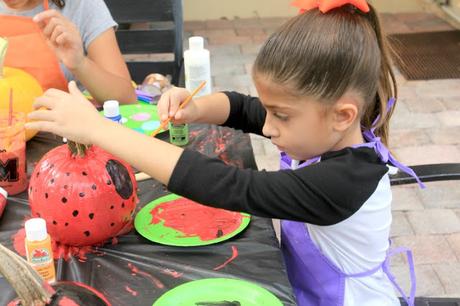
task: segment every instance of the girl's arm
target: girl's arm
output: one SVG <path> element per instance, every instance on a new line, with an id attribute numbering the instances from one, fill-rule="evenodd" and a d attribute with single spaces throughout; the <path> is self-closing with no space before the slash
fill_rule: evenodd
<path id="1" fill-rule="evenodd" d="M 135 103 L 137 100 L 128 69 L 119 49 L 116 39 L 114 29 L 110 28 L 92 41 L 88 47 L 88 53 L 79 66 L 69 69 L 72 73 L 85 87 L 97 101 L 101 102 L 111 99 L 115 99 L 119 101 L 123 104 L 131 103 Z"/>
<path id="2" fill-rule="evenodd" d="M 39 25 L 42 30 L 44 35 L 48 40 L 50 45 L 54 50 L 58 58 L 88 90 L 97 101 L 101 102 L 110 99 L 116 99 L 123 103 L 133 103 L 137 100 L 127 67 L 119 49 L 113 28 L 109 29 L 101 34 L 90 43 L 87 50 L 88 54 L 85 56 L 80 32 L 73 23 L 56 10 L 48 10 L 36 15 L 33 20 Z"/>

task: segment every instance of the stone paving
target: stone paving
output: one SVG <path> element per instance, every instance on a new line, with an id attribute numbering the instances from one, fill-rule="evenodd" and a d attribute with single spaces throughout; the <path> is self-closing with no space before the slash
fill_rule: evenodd
<path id="1" fill-rule="evenodd" d="M 415 257 L 418 289 L 417 296 L 460 297 L 460 181 L 429 183 L 427 190 L 421 190 L 415 185 L 394 188 L 392 239 L 395 246 L 403 245 L 412 248 Z M 460 162 L 460 80 L 407 81 L 398 73 L 400 98 L 392 120 L 391 131 L 391 147 L 396 156 L 403 162 L 410 165 L 436 163 Z M 185 22 L 186 37 L 193 35 L 200 35 L 206 37 L 212 60 L 212 71 L 215 90 L 235 90 L 246 94 L 258 95 L 251 79 L 251 65 L 261 45 L 271 32 L 284 22 L 286 18 L 251 18 L 247 19 L 196 21 Z M 384 14 L 382 19 L 386 33 L 404 33 L 428 31 L 440 31 L 453 29 L 449 24 L 435 16 L 427 13 L 405 13 L 403 14 Z M 270 142 L 260 137 L 251 135 L 254 151 L 259 169 L 277 170 L 278 162 L 278 151 Z M 408 289 L 409 284 L 406 262 L 402 257 L 395 257 L 392 263 L 394 273 Z"/>

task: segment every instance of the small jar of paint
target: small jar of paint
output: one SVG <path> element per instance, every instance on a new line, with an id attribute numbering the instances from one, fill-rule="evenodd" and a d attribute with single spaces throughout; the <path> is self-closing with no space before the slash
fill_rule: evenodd
<path id="1" fill-rule="evenodd" d="M 25 243 L 27 260 L 43 279 L 49 283 L 52 283 L 56 281 L 53 254 L 50 235 L 47 233 L 46 222 L 43 218 L 33 218 L 25 221 L 25 228 L 26 236 Z"/>
<path id="2" fill-rule="evenodd" d="M 179 146 L 184 146 L 188 144 L 189 138 L 189 132 L 188 125 L 186 124 L 174 124 L 170 123 L 169 126 L 170 140 L 171 144 L 173 144 Z"/>
<path id="3" fill-rule="evenodd" d="M 122 123 L 122 117 L 120 113 L 120 111 L 119 102 L 115 100 L 107 100 L 109 101 L 105 101 L 103 105 L 103 109 L 104 117 L 108 119 L 118 123 Z"/>

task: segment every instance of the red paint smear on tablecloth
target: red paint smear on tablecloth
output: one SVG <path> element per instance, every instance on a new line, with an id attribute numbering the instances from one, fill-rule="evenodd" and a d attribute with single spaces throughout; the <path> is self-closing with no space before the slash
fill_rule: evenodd
<path id="1" fill-rule="evenodd" d="M 57 283 L 66 284 L 68 284 L 84 288 L 91 292 L 104 301 L 104 303 L 108 305 L 109 306 L 111 306 L 111 304 L 103 294 L 94 288 L 86 284 L 78 282 L 68 281 L 61 281 Z"/>
<path id="2" fill-rule="evenodd" d="M 205 206 L 184 198 L 179 199 L 163 203 L 157 206 L 150 212 L 152 216 L 151 224 L 157 224 L 164 221 L 164 225 L 182 233 L 184 237 L 198 237 L 203 241 L 213 240 L 233 232 L 238 229 L 241 223 L 242 219 L 241 213 L 224 210 Z"/>
<path id="3" fill-rule="evenodd" d="M 59 302 L 59 305 L 62 306 L 81 306 L 79 305 L 72 300 L 67 297 L 63 297 Z"/>
<path id="4" fill-rule="evenodd" d="M 59 243 L 52 240 L 53 258 L 56 259 L 64 258 L 67 262 L 71 257 L 75 257 L 81 262 L 86 262 L 87 258 L 87 254 L 95 254 L 98 256 L 102 256 L 106 254 L 98 250 L 96 246 L 81 246 L 77 247 L 65 245 Z M 26 256 L 25 243 L 25 229 L 20 229 L 17 233 L 12 236 L 13 245 L 17 253 L 22 256 Z"/>
<path id="5" fill-rule="evenodd" d="M 174 278 L 179 278 L 183 276 L 183 273 L 178 272 L 170 269 L 165 269 L 161 272 L 164 274 L 170 276 Z"/>
<path id="6" fill-rule="evenodd" d="M 164 288 L 164 285 L 160 280 L 148 273 L 140 270 L 134 265 L 132 263 L 128 263 L 128 267 L 129 267 L 132 273 L 132 275 L 134 275 L 138 274 L 143 276 L 150 280 L 157 288 L 162 289 Z"/>
<path id="7" fill-rule="evenodd" d="M 132 295 L 133 296 L 137 296 L 138 294 L 138 292 L 132 289 L 128 286 L 125 286 L 126 291 Z"/>
<path id="8" fill-rule="evenodd" d="M 236 246 L 232 246 L 232 256 L 222 264 L 218 266 L 213 269 L 215 271 L 219 270 L 223 268 L 232 261 L 238 257 L 238 250 Z"/>

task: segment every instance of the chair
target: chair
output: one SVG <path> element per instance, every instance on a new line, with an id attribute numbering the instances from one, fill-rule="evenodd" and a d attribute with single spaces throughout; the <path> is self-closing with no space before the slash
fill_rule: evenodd
<path id="1" fill-rule="evenodd" d="M 128 60 L 127 64 L 133 80 L 139 83 L 150 73 L 160 73 L 164 75 L 172 75 L 172 84 L 177 85 L 183 84 L 183 74 L 182 70 L 183 62 L 183 23 L 182 0 L 138 0 L 134 1 L 124 0 L 105 0 L 106 3 L 114 19 L 119 25 L 116 35 L 121 51 L 125 55 L 129 58 L 133 57 L 132 55 L 143 59 Z"/>

